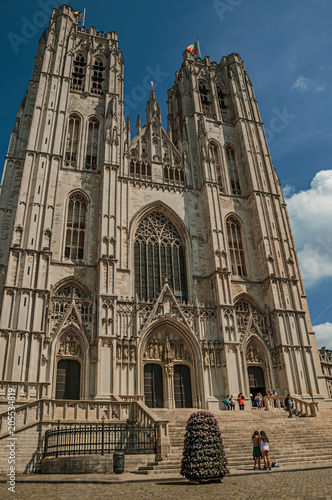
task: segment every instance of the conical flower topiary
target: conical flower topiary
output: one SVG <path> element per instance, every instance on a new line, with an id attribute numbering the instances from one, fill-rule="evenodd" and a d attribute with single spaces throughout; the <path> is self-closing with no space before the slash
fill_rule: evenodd
<path id="1" fill-rule="evenodd" d="M 191 480 L 207 480 L 222 479 L 229 471 L 227 467 L 228 463 L 225 454 L 222 439 L 217 420 L 212 413 L 205 411 L 200 411 L 191 415 L 187 422 L 181 468 L 181 475 Z"/>

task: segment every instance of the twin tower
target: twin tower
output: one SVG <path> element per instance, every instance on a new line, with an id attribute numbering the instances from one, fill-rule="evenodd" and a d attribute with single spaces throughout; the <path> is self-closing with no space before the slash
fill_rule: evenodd
<path id="1" fill-rule="evenodd" d="M 279 395 L 290 393 L 311 401 L 312 397 L 323 401 L 327 397 L 286 206 L 277 174 L 273 166 L 252 85 L 238 54 L 230 54 L 218 63 L 183 53 L 183 63 L 168 94 L 168 131 L 162 127 L 161 114 L 152 84 L 146 108 L 146 124 L 137 117 L 135 137 L 124 114 L 124 63 L 116 32 L 105 33 L 79 26 L 76 13 L 65 4 L 52 12 L 49 28 L 40 38 L 30 84 L 18 111 L 5 162 L 0 205 L 0 291 L 1 299 L 0 352 L 1 399 L 5 397 L 8 386 L 16 387 L 19 402 L 46 398 L 80 400 L 109 400 L 113 397 L 140 397 L 151 408 L 194 408 L 219 409 L 226 394 L 253 395 L 275 389 Z"/>

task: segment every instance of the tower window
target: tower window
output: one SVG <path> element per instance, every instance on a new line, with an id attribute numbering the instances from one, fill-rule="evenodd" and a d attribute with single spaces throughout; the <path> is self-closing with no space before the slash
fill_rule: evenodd
<path id="1" fill-rule="evenodd" d="M 83 259 L 84 255 L 84 247 L 86 226 L 87 202 L 81 193 L 73 193 L 69 199 L 66 230 L 65 251 L 65 257 L 73 259 Z"/>
<path id="2" fill-rule="evenodd" d="M 92 78 L 91 93 L 100 94 L 102 94 L 103 81 L 105 80 L 105 68 L 101 59 L 100 58 L 96 58 L 93 65 L 92 70 Z"/>
<path id="3" fill-rule="evenodd" d="M 217 94 L 219 106 L 221 110 L 226 108 L 226 102 L 225 100 L 226 96 L 218 86 L 217 89 Z"/>
<path id="4" fill-rule="evenodd" d="M 84 54 L 80 53 L 78 53 L 75 57 L 73 65 L 72 77 L 71 88 L 76 90 L 80 90 L 83 91 L 84 89 L 85 80 L 86 66 L 86 60 Z"/>
<path id="5" fill-rule="evenodd" d="M 199 91 L 202 108 L 202 112 L 207 115 L 209 115 L 211 111 L 210 106 L 209 91 L 204 81 L 199 81 Z"/>
<path id="6" fill-rule="evenodd" d="M 210 144 L 210 148 L 212 161 L 214 165 L 215 171 L 215 175 L 218 183 L 221 189 L 222 192 L 223 190 L 222 173 L 221 175 L 222 170 L 220 156 L 219 148 L 216 143 L 212 142 Z"/>
<path id="7" fill-rule="evenodd" d="M 169 284 L 176 296 L 184 300 L 187 298 L 186 285 L 185 258 L 185 251 L 180 234 L 172 223 L 165 215 L 158 211 L 153 211 L 140 222 L 136 232 L 134 245 L 135 265 L 135 289 L 140 301 L 151 300 L 157 298 L 161 290 L 165 276 L 167 276 Z"/>
<path id="8" fill-rule="evenodd" d="M 72 166 L 77 167 L 78 151 L 79 140 L 80 124 L 80 119 L 78 115 L 73 115 L 69 117 L 68 126 L 66 146 L 65 159 L 65 166 Z"/>
<path id="9" fill-rule="evenodd" d="M 237 195 L 241 195 L 242 193 L 238 175 L 236 160 L 235 156 L 235 152 L 233 148 L 227 145 L 226 150 L 226 155 L 228 167 L 229 176 L 230 180 L 232 194 Z"/>
<path id="10" fill-rule="evenodd" d="M 233 216 L 227 217 L 226 224 L 229 250 L 231 267 L 233 275 L 243 276 L 247 276 L 244 251 L 242 239 L 241 223 Z"/>
<path id="11" fill-rule="evenodd" d="M 97 170 L 98 164 L 99 136 L 100 122 L 95 118 L 91 118 L 88 123 L 88 135 L 87 144 L 86 157 L 85 168 L 88 170 Z"/>

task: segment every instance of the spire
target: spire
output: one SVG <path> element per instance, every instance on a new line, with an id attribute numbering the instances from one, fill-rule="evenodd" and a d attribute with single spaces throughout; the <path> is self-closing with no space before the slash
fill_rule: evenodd
<path id="1" fill-rule="evenodd" d="M 146 108 L 146 121 L 147 123 L 151 123 L 153 119 L 157 119 L 160 124 L 161 120 L 161 114 L 159 105 L 157 102 L 154 90 L 153 82 L 151 82 L 151 86 L 149 100 L 147 101 Z"/>
<path id="2" fill-rule="evenodd" d="M 139 113 L 137 116 L 136 125 L 136 135 L 138 136 L 140 134 L 142 126 L 141 125 L 141 121 Z"/>

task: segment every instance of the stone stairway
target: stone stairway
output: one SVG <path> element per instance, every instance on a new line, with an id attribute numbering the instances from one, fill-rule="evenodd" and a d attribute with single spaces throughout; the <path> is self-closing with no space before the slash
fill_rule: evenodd
<path id="1" fill-rule="evenodd" d="M 304 418 L 298 417 L 288 418 L 288 413 L 282 410 L 277 410 L 269 412 L 257 409 L 248 411 L 221 411 L 213 412 L 218 421 L 230 469 L 251 469 L 253 465 L 251 436 L 254 430 L 264 430 L 269 437 L 272 461 L 277 462 L 282 466 L 293 466 L 319 463 L 323 464 L 332 463 L 332 409 L 321 409 L 317 418 Z M 139 468 L 138 473 L 143 474 L 159 474 L 163 472 L 179 474 L 180 470 L 186 423 L 190 415 L 197 410 L 193 409 L 171 410 L 153 410 L 161 418 L 169 419 L 169 432 L 171 444 L 171 454 L 166 458 Z"/>

